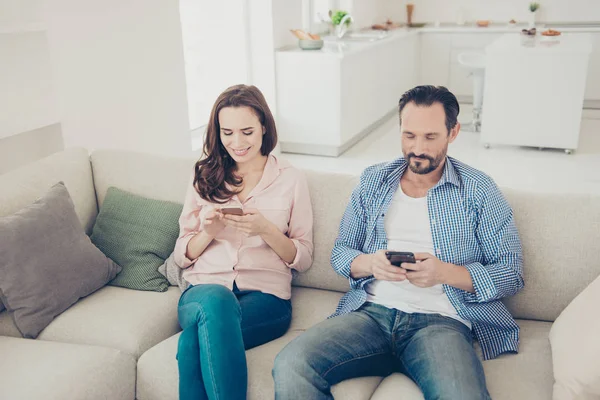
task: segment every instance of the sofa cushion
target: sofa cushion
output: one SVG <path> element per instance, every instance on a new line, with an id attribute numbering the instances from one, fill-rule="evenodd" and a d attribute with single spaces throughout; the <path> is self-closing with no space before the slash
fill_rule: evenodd
<path id="1" fill-rule="evenodd" d="M 518 320 L 521 330 L 521 345 L 519 354 L 505 354 L 493 360 L 483 362 L 489 392 L 493 399 L 549 399 L 552 395 L 553 376 L 548 334 L 551 324 L 544 322 Z M 138 364 L 137 391 L 138 400 L 178 399 L 178 376 L 176 356 L 179 334 L 155 346 L 140 357 Z M 366 377 L 348 380 L 332 387 L 332 393 L 336 399 L 365 399 L 383 400 L 397 397 L 397 393 L 402 393 L 402 398 L 409 400 L 422 400 L 423 396 L 420 390 L 412 380 L 398 372 L 386 377 Z M 282 348 L 303 332 L 303 329 L 290 329 L 284 336 L 264 345 L 250 350 L 246 353 L 249 372 L 248 399 L 273 398 L 273 384 L 271 371 L 275 357 Z M 294 313 L 298 310 L 304 314 L 303 303 L 297 303 L 293 300 L 302 301 L 310 296 L 312 289 L 303 289 L 302 295 L 292 294 Z M 475 346 L 477 354 L 482 358 L 480 346 L 476 342 Z M 308 322 L 319 322 L 317 318 Z M 321 297 L 320 301 L 326 300 Z"/>
<path id="2" fill-rule="evenodd" d="M 562 194 L 532 193 L 502 189 L 512 207 L 523 247 L 524 277 L 525 287 L 516 295 L 503 300 L 515 318 L 554 321 L 566 306 L 588 285 L 600 274 L 600 265 L 596 249 L 600 239 L 600 231 L 593 222 L 600 220 L 600 196 L 569 193 Z"/>
<path id="3" fill-rule="evenodd" d="M 177 361 L 175 357 L 180 333 L 151 348 L 139 358 L 137 370 L 137 400 L 178 400 L 178 370 Z M 246 356 L 248 368 L 248 384 L 247 399 L 252 400 L 259 400 L 273 398 L 274 394 L 274 385 L 271 373 L 274 360 L 279 351 L 303 332 L 290 330 L 283 336 L 273 341 L 247 351 Z M 382 379 L 381 377 L 363 377 L 342 382 L 332 387 L 332 393 L 336 399 L 345 399 L 368 400 L 371 396 Z"/>
<path id="4" fill-rule="evenodd" d="M 88 152 L 83 149 L 69 149 L 4 174 L 0 174 L 0 217 L 11 214 L 29 205 L 44 194 L 50 187 L 60 181 L 64 181 L 69 190 L 74 203 L 76 212 L 80 221 L 86 232 L 90 233 L 97 211 L 96 199 L 93 184 Z M 0 312 L 4 310 L 4 306 L 0 300 Z"/>
<path id="5" fill-rule="evenodd" d="M 600 398 L 600 320 L 597 316 L 597 308 L 600 303 L 600 277 L 598 277 L 566 307 L 554 323 L 551 329 L 549 338 L 551 344 L 555 382 L 554 387 L 554 400 L 568 400 Z"/>
<path id="6" fill-rule="evenodd" d="M 95 185 L 99 204 L 102 205 L 109 187 L 113 186 L 145 197 L 182 203 L 193 172 L 194 159 L 186 160 L 111 150 L 97 150 L 91 156 Z M 294 278 L 293 285 L 334 290 L 344 292 L 349 289 L 348 280 L 336 274 L 332 269 L 329 261 L 333 244 L 337 236 L 340 221 L 352 191 L 358 180 L 354 175 L 334 174 L 311 171 L 306 171 L 312 202 L 314 217 L 314 259 L 312 268 Z"/>
<path id="7" fill-rule="evenodd" d="M 284 336 L 266 344 L 250 350 L 246 353 L 249 370 L 249 378 L 248 399 L 261 399 L 273 397 L 273 381 L 271 375 L 271 371 L 274 359 L 277 354 L 283 347 L 306 329 L 327 318 L 334 310 L 342 294 L 338 292 L 314 289 L 294 287 L 292 291 L 292 320 L 290 328 Z M 178 379 L 177 362 L 175 358 L 179 334 L 168 339 L 149 350 L 140 357 L 138 365 L 138 377 L 137 392 L 138 400 L 161 399 L 178 399 Z M 352 385 L 344 382 L 338 390 L 344 390 L 345 385 Z M 376 383 L 364 387 L 360 385 L 363 391 Z"/>
<path id="8" fill-rule="evenodd" d="M 74 204 L 76 213 L 81 224 L 87 233 L 91 233 L 92 228 L 97 212 L 96 197 L 92 177 L 89 155 L 86 149 L 69 149 L 14 170 L 0 175 L 0 216 L 9 215 L 31 204 L 46 193 L 50 187 L 61 181 L 65 183 Z"/>
<path id="9" fill-rule="evenodd" d="M 172 252 L 179 233 L 179 225 L 178 221 L 183 206 L 176 203 L 145 198 L 111 186 L 108 191 L 95 223 L 91 237 L 92 242 L 109 257 L 122 267 L 122 271 L 109 284 L 132 289 L 165 292 L 169 285 L 167 279 L 158 271 L 158 267 L 163 264 Z"/>
<path id="10" fill-rule="evenodd" d="M 181 293 L 178 288 L 170 287 L 168 291 L 163 293 L 131 290 L 117 287 L 107 286 L 90 296 L 81 300 L 59 316 L 39 335 L 38 339 L 52 341 L 103 346 L 121 350 L 137 358 L 146 350 L 176 333 L 180 330 L 177 320 L 177 303 Z M 5 320 L 3 312 L 0 316 L 0 335 L 10 335 L 13 329 Z"/>
<path id="11" fill-rule="evenodd" d="M 546 322 L 519 320 L 517 322 L 521 328 L 521 337 L 520 350 L 518 354 L 504 354 L 493 360 L 484 361 L 483 364 L 488 390 L 493 400 L 532 399 L 546 400 L 552 398 L 552 385 L 553 379 L 551 353 L 548 338 L 548 333 L 552 324 Z M 401 374 L 396 373 L 385 378 L 374 394 L 373 400 L 394 398 L 394 393 L 403 393 L 403 398 L 411 400 L 423 399 L 422 394 L 416 385 Z M 475 348 L 481 360 L 482 358 L 481 350 L 479 344 L 475 342 Z"/>
<path id="12" fill-rule="evenodd" d="M 91 157 L 95 188 L 99 205 L 102 206 L 108 191 L 109 187 L 115 187 L 148 198 L 169 201 L 182 204 L 192 176 L 194 165 L 197 160 L 172 158 L 126 151 L 110 150 L 99 150 L 92 153 Z"/>
<path id="13" fill-rule="evenodd" d="M 24 337 L 35 338 L 52 320 L 82 297 L 86 296 L 102 287 L 120 271 L 120 267 L 107 257 L 91 243 L 76 215 L 73 203 L 65 186 L 62 182 L 55 185 L 40 199 L 12 215 L 0 217 L 0 260 L 0 298 L 13 317 L 16 326 Z"/>
<path id="14" fill-rule="evenodd" d="M 294 277 L 293 284 L 299 286 L 326 289 L 344 292 L 349 291 L 349 283 L 347 279 L 335 273 L 330 264 L 331 251 L 338 234 L 340 222 L 350 197 L 352 191 L 358 182 L 358 178 L 350 175 L 327 173 L 312 171 L 305 171 L 309 187 L 313 210 L 314 256 L 312 267 L 307 271 Z"/>
<path id="15" fill-rule="evenodd" d="M 135 396 L 136 362 L 132 356 L 115 349 L 92 346 L 77 345 L 16 338 L 0 337 L 0 353 L 2 357 L 0 364 L 0 391 L 3 399 L 36 399 L 59 400 L 69 399 L 88 400 L 108 399 L 115 400 L 132 400 Z"/>

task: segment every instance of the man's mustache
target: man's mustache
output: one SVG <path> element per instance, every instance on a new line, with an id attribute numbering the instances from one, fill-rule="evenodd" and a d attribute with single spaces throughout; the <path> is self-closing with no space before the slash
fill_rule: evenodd
<path id="1" fill-rule="evenodd" d="M 427 155 L 424 154 L 420 155 L 417 156 L 415 153 L 409 153 L 408 156 L 409 159 L 415 157 L 417 157 L 429 160 L 431 162 L 435 161 L 434 160 L 433 157 L 431 157 Z"/>

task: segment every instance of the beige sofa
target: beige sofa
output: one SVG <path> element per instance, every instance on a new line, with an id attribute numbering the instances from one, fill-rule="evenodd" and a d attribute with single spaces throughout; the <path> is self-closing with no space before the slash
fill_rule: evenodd
<path id="1" fill-rule="evenodd" d="M 145 292 L 107 286 L 77 303 L 58 317 L 34 340 L 21 339 L 7 311 L 0 313 L 0 396 L 3 400 L 24 399 L 110 399 L 169 400 L 178 398 L 178 379 L 175 355 L 179 329 L 175 312 L 180 290 L 173 286 L 166 293 Z M 548 336 L 552 322 L 569 302 L 600 273 L 600 263 L 595 250 L 600 242 L 600 233 L 593 224 L 600 219 L 600 198 L 581 195 L 543 195 L 504 191 L 514 210 L 524 249 L 525 290 L 505 301 L 521 327 L 520 354 L 507 354 L 483 363 L 490 393 L 494 399 L 551 399 L 553 379 L 551 351 Z M 90 232 L 108 187 L 113 186 L 152 198 L 182 202 L 194 160 L 181 160 L 115 151 L 98 151 L 89 156 L 85 149 L 72 149 L 0 176 L 0 216 L 10 214 L 32 202 L 58 181 L 64 181 L 73 199 L 82 224 Z M 294 280 L 292 325 L 286 335 L 270 343 L 248 351 L 249 378 L 248 399 L 273 399 L 272 364 L 275 356 L 285 344 L 332 313 L 339 299 L 348 287 L 347 281 L 334 273 L 329 264 L 329 258 L 341 216 L 357 178 L 352 176 L 306 171 L 313 201 L 315 229 L 315 259 L 311 269 Z M 400 373 L 386 377 L 366 377 L 343 382 L 332 388 L 335 399 L 421 399 L 422 395 L 414 383 Z"/>

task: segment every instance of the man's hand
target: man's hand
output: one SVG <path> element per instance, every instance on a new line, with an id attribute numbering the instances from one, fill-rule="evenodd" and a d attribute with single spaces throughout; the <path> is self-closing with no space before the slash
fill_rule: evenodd
<path id="1" fill-rule="evenodd" d="M 355 258 L 351 266 L 351 276 L 356 279 L 373 275 L 377 280 L 394 281 L 404 281 L 406 278 L 406 271 L 402 268 L 391 265 L 385 254 L 386 250 L 380 250 L 372 254 L 363 254 Z"/>
<path id="2" fill-rule="evenodd" d="M 434 286 L 440 284 L 446 283 L 446 278 L 445 278 L 454 265 L 443 262 L 430 253 L 415 253 L 416 263 L 402 263 L 401 266 L 407 270 L 407 278 L 411 284 L 423 288 Z"/>
<path id="3" fill-rule="evenodd" d="M 223 220 L 226 225 L 233 227 L 240 232 L 248 236 L 262 235 L 268 233 L 269 229 L 273 227 L 273 224 L 269 221 L 256 209 L 244 209 L 244 216 L 239 216 L 228 214 L 223 215 Z"/>

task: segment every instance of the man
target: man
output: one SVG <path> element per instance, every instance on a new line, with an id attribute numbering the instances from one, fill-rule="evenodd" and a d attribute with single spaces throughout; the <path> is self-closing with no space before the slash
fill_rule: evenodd
<path id="1" fill-rule="evenodd" d="M 473 348 L 472 336 L 480 341 L 484 359 L 491 359 L 505 352 L 518 352 L 519 328 L 500 299 L 515 294 L 523 287 L 521 246 L 511 209 L 492 179 L 483 173 L 447 156 L 448 145 L 456 139 L 460 129 L 457 119 L 459 106 L 455 96 L 444 87 L 420 86 L 406 92 L 399 101 L 399 110 L 403 158 L 369 167 L 363 173 L 343 217 L 331 258 L 332 266 L 340 275 L 349 278 L 351 289 L 341 300 L 333 317 L 310 329 L 286 346 L 276 358 L 273 371 L 276 399 L 331 399 L 331 385 L 352 377 L 375 375 L 384 376 L 396 371 L 406 374 L 421 388 L 426 399 L 489 399 L 482 365 Z M 400 267 L 392 266 L 385 253 L 387 249 L 414 252 L 416 263 L 402 263 Z"/>

